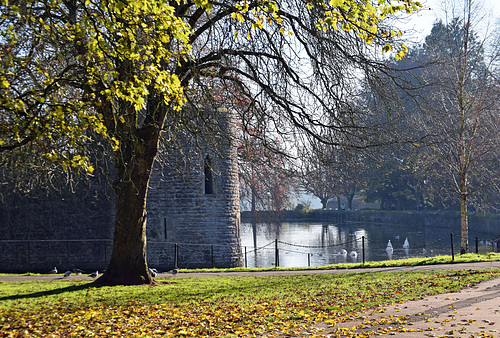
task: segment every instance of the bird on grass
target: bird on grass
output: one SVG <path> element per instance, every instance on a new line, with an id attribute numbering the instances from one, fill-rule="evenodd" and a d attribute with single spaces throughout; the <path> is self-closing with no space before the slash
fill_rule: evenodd
<path id="1" fill-rule="evenodd" d="M 169 272 L 173 275 L 171 276 L 176 276 L 177 272 L 178 274 L 178 270 L 179 269 L 175 268 Z"/>
<path id="2" fill-rule="evenodd" d="M 55 267 L 48 273 L 53 274 L 57 274 L 58 272 L 57 268 Z"/>
<path id="3" fill-rule="evenodd" d="M 88 276 L 92 278 L 97 278 L 99 275 L 98 271 L 92 273 Z"/>
<path id="4" fill-rule="evenodd" d="M 83 273 L 83 271 L 79 269 L 75 268 L 74 267 L 73 272 L 74 274 L 79 275 Z"/>
<path id="5" fill-rule="evenodd" d="M 158 272 L 157 271 L 155 268 L 148 268 L 149 272 L 149 273 L 153 278 L 156 277 Z"/>
<path id="6" fill-rule="evenodd" d="M 64 275 L 64 277 L 68 277 L 73 273 L 70 271 L 66 271 Z"/>

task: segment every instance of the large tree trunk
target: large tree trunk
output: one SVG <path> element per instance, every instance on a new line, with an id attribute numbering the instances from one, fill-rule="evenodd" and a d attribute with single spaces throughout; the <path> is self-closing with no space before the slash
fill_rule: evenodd
<path id="1" fill-rule="evenodd" d="M 132 129 L 128 135 L 130 140 L 135 140 L 127 145 L 120 148 L 120 154 L 115 157 L 115 164 L 117 175 L 114 185 L 117 204 L 113 248 L 109 264 L 105 272 L 96 282 L 97 284 L 118 285 L 150 284 L 154 282 L 148 271 L 146 255 L 146 201 L 148 186 L 152 168 L 158 149 L 158 131 L 153 128 L 146 129 Z"/>

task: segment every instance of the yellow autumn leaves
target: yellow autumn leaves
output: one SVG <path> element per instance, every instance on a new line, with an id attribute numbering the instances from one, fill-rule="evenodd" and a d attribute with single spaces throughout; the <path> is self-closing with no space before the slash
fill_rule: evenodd
<path id="1" fill-rule="evenodd" d="M 192 31 L 187 17 L 180 15 L 173 6 L 163 0 L 139 1 L 107 0 L 103 1 L 89 0 L 78 2 L 75 9 L 62 0 L 40 0 L 27 2 L 22 9 L 18 5 L 2 0 L 0 13 L 4 28 L 0 33 L 7 55 L 0 63 L 0 104 L 9 117 L 1 128 L 0 145 L 20 143 L 30 139 L 45 139 L 52 146 L 56 138 L 60 144 L 65 140 L 70 147 L 87 138 L 89 130 L 109 138 L 115 151 L 119 146 L 107 129 L 122 123 L 136 123 L 139 112 L 144 109 L 147 97 L 154 90 L 169 105 L 179 110 L 185 101 L 183 86 L 175 71 L 175 67 L 189 58 L 191 49 L 190 40 Z M 396 58 L 404 57 L 407 47 L 394 44 L 390 37 L 401 36 L 401 31 L 379 32 L 379 23 L 388 16 L 401 12 L 410 13 L 416 10 L 421 4 L 408 0 L 393 1 L 385 0 L 307 0 L 302 6 L 319 14 L 317 28 L 323 31 L 339 29 L 357 34 L 366 44 L 372 44 L 375 37 L 384 39 L 383 52 L 393 52 Z M 276 0 L 244 1 L 234 3 L 234 8 L 225 14 L 239 22 L 249 22 L 253 31 L 271 27 L 276 32 L 293 34 L 286 25 L 283 11 Z M 85 157 L 74 159 L 74 152 L 67 148 L 53 153 L 47 152 L 46 158 L 59 161 L 67 167 L 80 166 L 91 173 L 93 169 Z M 198 9 L 209 15 L 213 5 L 209 0 L 195 0 Z M 110 103 L 113 110 L 112 118 L 101 118 L 106 112 L 103 107 Z M 132 109 L 115 109 L 129 104 Z M 38 13 L 42 7 L 45 15 Z M 249 30 L 247 38 L 252 38 Z"/>
<path id="2" fill-rule="evenodd" d="M 416 1 L 407 0 L 395 1 L 381 0 L 376 3 L 369 0 L 308 0 L 305 4 L 308 10 L 323 13 L 317 20 L 316 26 L 318 30 L 326 32 L 330 29 L 356 33 L 366 44 L 373 44 L 375 38 L 386 40 L 381 51 L 385 53 L 392 51 L 396 59 L 401 59 L 406 53 L 408 48 L 403 44 L 395 44 L 393 38 L 402 36 L 401 31 L 380 32 L 379 27 L 380 23 L 389 16 L 397 15 L 399 13 L 409 14 L 418 10 L 422 5 Z M 252 29 L 263 29 L 263 22 L 276 23 L 280 33 L 285 33 L 285 28 L 281 25 L 283 21 L 283 14 L 275 1 L 265 0 L 258 1 L 258 6 L 251 6 L 247 0 L 235 5 L 235 11 L 231 13 L 231 17 L 241 22 L 248 20 L 252 22 Z M 236 31 L 233 37 L 239 36 Z"/>
<path id="3" fill-rule="evenodd" d="M 400 12 L 411 13 L 423 6 L 419 2 L 413 1 L 390 1 L 380 0 L 375 7 L 374 2 L 367 0 L 358 1 L 352 0 L 331 0 L 327 3 L 320 0 L 319 5 L 324 8 L 324 19 L 318 19 L 317 28 L 326 32 L 330 28 L 336 30 L 341 29 L 348 32 L 354 31 L 368 45 L 372 44 L 375 38 L 385 38 L 387 41 L 382 49 L 383 53 L 391 52 L 395 46 L 394 57 L 399 60 L 406 54 L 408 48 L 403 44 L 396 46 L 392 40 L 393 37 L 402 36 L 401 31 L 380 32 L 379 28 L 379 24 L 390 15 L 395 15 Z M 311 1 L 307 3 L 308 8 L 312 8 L 318 6 L 318 2 Z"/>
<path id="4" fill-rule="evenodd" d="M 94 169 L 86 156 L 78 155 L 76 148 L 88 140 L 91 131 L 109 139 L 114 150 L 118 150 L 118 140 L 108 133 L 109 121 L 136 123 L 134 119 L 124 118 L 124 110 L 113 109 L 112 116 L 104 119 L 103 114 L 110 114 L 110 110 L 100 112 L 106 104 L 111 103 L 113 108 L 128 103 L 136 113 L 143 110 L 147 95 L 153 90 L 160 94 L 165 104 L 179 110 L 185 100 L 180 80 L 165 64 L 175 64 L 186 58 L 190 52 L 189 38 L 192 28 L 164 1 L 130 1 L 112 0 L 98 1 L 88 0 L 73 4 L 60 0 L 38 0 L 17 5 L 7 1 L 0 2 L 0 12 L 3 28 L 0 34 L 0 39 L 5 56 L 0 63 L 0 105 L 3 117 L 0 126 L 0 145 L 10 149 L 35 139 L 41 146 L 39 152 L 46 151 L 43 156 L 50 161 L 58 162 L 64 168 L 78 167 L 92 174 Z"/>
<path id="5" fill-rule="evenodd" d="M 113 0 L 103 2 L 99 1 L 93 2 L 87 0 L 86 3 L 92 11 L 92 15 L 88 15 L 82 20 L 87 28 L 89 56 L 96 66 L 90 68 L 91 84 L 100 84 L 107 87 L 100 92 L 111 100 L 117 98 L 131 103 L 137 112 L 142 109 L 151 86 L 161 94 L 166 104 L 173 103 L 180 107 L 184 102 L 183 91 L 178 77 L 170 71 L 161 66 L 162 63 L 170 63 L 186 57 L 190 53 L 189 36 L 191 32 L 190 26 L 175 14 L 175 9 L 162 1 L 130 1 L 126 2 Z M 129 67 L 127 72 L 122 67 Z"/>
<path id="6" fill-rule="evenodd" d="M 376 334 L 414 331 L 408 318 L 401 316 L 371 317 L 370 313 L 383 313 L 385 305 L 434 294 L 456 290 L 470 283 L 475 283 L 498 275 L 498 271 L 476 271 L 462 274 L 439 272 L 400 272 L 396 273 L 309 275 L 258 277 L 176 278 L 174 284 L 170 278 L 167 283 L 154 286 L 105 287 L 101 288 L 87 287 L 84 282 L 66 280 L 41 282 L 9 282 L 0 284 L 0 337 L 19 336 L 62 336 L 66 337 L 121 336 L 148 337 L 177 337 L 181 336 L 202 337 L 306 336 L 321 337 L 322 332 L 341 337 L 369 337 Z M 446 287 L 436 285 L 436 280 Z M 383 332 L 378 330 L 382 324 Z"/>

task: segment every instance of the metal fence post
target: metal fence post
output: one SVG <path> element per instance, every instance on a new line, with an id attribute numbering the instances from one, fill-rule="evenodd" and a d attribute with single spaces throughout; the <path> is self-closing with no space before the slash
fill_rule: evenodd
<path id="1" fill-rule="evenodd" d="M 107 241 L 105 240 L 103 241 L 104 247 L 104 264 L 106 267 L 107 263 Z"/>
<path id="2" fill-rule="evenodd" d="M 178 267 L 178 245 L 176 242 L 174 245 L 174 268 L 177 269 Z"/>
<path id="3" fill-rule="evenodd" d="M 475 253 L 478 254 L 478 237 L 475 237 Z"/>
<path id="4" fill-rule="evenodd" d="M 278 239 L 275 239 L 275 267 L 278 267 L 279 265 L 279 256 L 278 243 Z"/>
<path id="5" fill-rule="evenodd" d="M 450 233 L 451 245 L 451 249 L 452 261 L 454 261 L 454 250 L 453 235 L 454 237 L 453 233 Z"/>
<path id="6" fill-rule="evenodd" d="M 28 270 L 32 269 L 31 268 L 31 251 L 30 253 L 31 247 L 30 249 L 31 245 L 30 246 L 31 241 L 29 239 L 27 242 L 27 260 Z"/>
<path id="7" fill-rule="evenodd" d="M 365 236 L 362 236 L 362 259 L 364 265 L 365 263 Z"/>
<path id="8" fill-rule="evenodd" d="M 69 242 L 70 241 L 66 240 L 66 264 L 68 264 L 69 258 L 70 257 L 69 252 Z"/>
<path id="9" fill-rule="evenodd" d="M 244 265 L 246 269 L 248 267 L 247 260 L 247 248 L 245 245 L 244 250 Z"/>
<path id="10" fill-rule="evenodd" d="M 211 265 L 213 269 L 214 267 L 214 249 L 212 244 L 211 246 Z"/>

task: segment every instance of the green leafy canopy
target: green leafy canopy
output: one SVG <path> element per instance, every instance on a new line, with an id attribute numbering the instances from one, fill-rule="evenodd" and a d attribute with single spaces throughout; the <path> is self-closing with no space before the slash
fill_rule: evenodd
<path id="1" fill-rule="evenodd" d="M 36 144 L 40 153 L 48 159 L 60 163 L 66 168 L 75 167 L 83 169 L 90 173 L 94 170 L 87 157 L 78 152 L 91 140 L 93 134 L 101 135 L 110 141 L 115 151 L 120 149 L 120 138 L 113 132 L 118 124 L 137 125 L 151 91 L 160 96 L 164 104 L 179 110 L 185 101 L 183 86 L 175 71 L 176 64 L 190 59 L 190 38 L 192 31 L 187 18 L 178 16 L 176 9 L 164 0 L 139 1 L 109 0 L 100 1 L 86 0 L 28 0 L 23 2 L 0 0 L 0 152 L 16 149 L 28 143 Z M 381 47 L 384 52 L 393 51 L 397 59 L 403 57 L 407 49 L 403 44 L 396 45 L 392 37 L 400 36 L 401 32 L 379 30 L 379 24 L 386 18 L 400 12 L 411 13 L 421 7 L 420 3 L 409 0 L 390 1 L 386 0 L 308 0 L 304 5 L 308 10 L 322 13 L 316 25 L 319 30 L 342 30 L 354 33 L 367 44 L 372 44 L 377 36 L 386 42 Z M 279 2 L 273 0 L 237 1 L 226 5 L 232 9 L 226 12 L 236 21 L 252 21 L 252 29 L 261 29 L 267 24 L 283 34 L 286 29 Z M 215 4 L 207 0 L 195 0 L 198 10 L 209 13 Z M 176 4 L 177 8 L 184 2 L 180 0 Z M 129 109 L 115 109 L 125 106 Z"/>

